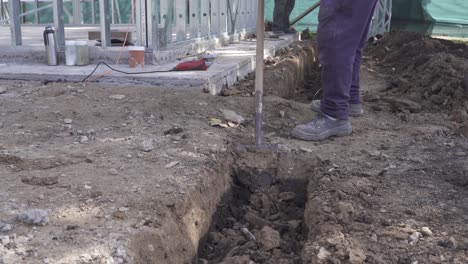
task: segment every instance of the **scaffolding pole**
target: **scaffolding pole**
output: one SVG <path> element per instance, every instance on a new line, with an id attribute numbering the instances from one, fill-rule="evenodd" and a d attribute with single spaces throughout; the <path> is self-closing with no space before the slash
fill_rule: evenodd
<path id="1" fill-rule="evenodd" d="M 150 50 L 154 51 L 158 50 L 159 46 L 159 15 L 157 2 L 149 1 L 147 1 L 146 12 L 146 16 L 148 20 L 147 25 L 147 46 Z"/>
<path id="2" fill-rule="evenodd" d="M 109 11 L 110 5 L 109 0 L 101 0 L 99 1 L 100 7 L 100 17 L 101 37 L 101 47 L 105 48 L 111 46 L 110 24 L 111 20 L 110 9 Z"/>
<path id="3" fill-rule="evenodd" d="M 39 10 L 38 12 L 39 6 L 39 0 L 35 0 L 35 10 L 36 8 L 35 17 L 35 23 L 38 24 L 40 23 Z"/>
<path id="4" fill-rule="evenodd" d="M 4 20 L 5 18 L 5 13 L 3 0 L 0 0 L 0 20 Z"/>
<path id="5" fill-rule="evenodd" d="M 21 5 L 20 1 L 10 1 L 8 2 L 9 6 L 9 9 L 11 13 L 10 18 L 11 43 L 12 46 L 22 46 L 21 25 L 20 15 L 21 11 Z"/>
<path id="6" fill-rule="evenodd" d="M 73 23 L 77 25 L 82 23 L 82 16 L 81 1 L 79 0 L 73 0 L 72 4 L 73 10 Z"/>
<path id="7" fill-rule="evenodd" d="M 64 8 L 63 4 L 63 0 L 53 0 L 53 11 L 54 25 L 57 38 L 58 48 L 59 46 L 59 51 L 64 51 L 65 45 L 65 40 L 64 21 L 64 17 L 63 12 Z"/>

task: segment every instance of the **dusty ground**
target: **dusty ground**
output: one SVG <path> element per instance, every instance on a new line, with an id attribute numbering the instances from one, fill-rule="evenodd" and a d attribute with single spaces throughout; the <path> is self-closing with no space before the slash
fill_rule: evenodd
<path id="1" fill-rule="evenodd" d="M 235 158 L 231 150 L 232 143 L 251 143 L 253 131 L 251 86 L 236 89 L 223 97 L 212 97 L 197 89 L 190 92 L 171 87 L 128 87 L 121 85 L 52 83 L 45 85 L 33 82 L 3 81 L 0 86 L 7 89 L 0 96 L 0 223 L 0 263 L 138 263 L 190 263 L 198 250 L 198 241 L 208 230 L 217 203 L 235 181 L 231 177 Z M 365 115 L 352 120 L 354 131 L 353 136 L 317 143 L 297 141 L 289 137 L 289 131 L 297 124 L 311 119 L 314 115 L 304 102 L 317 91 L 316 78 L 308 79 L 309 86 L 283 90 L 266 98 L 265 134 L 267 141 L 280 144 L 280 152 L 317 169 L 303 171 L 301 175 L 308 184 L 308 198 L 297 205 L 305 214 L 300 230 L 305 235 L 302 243 L 298 235 L 282 231 L 275 221 L 301 221 L 302 219 L 275 216 L 278 211 L 266 212 L 262 200 L 263 193 L 251 188 L 241 208 L 267 220 L 273 231 L 255 227 L 240 214 L 232 223 L 232 246 L 244 249 L 229 251 L 223 263 L 270 263 L 268 256 L 277 257 L 284 263 L 468 263 L 468 141 L 463 137 L 467 100 L 462 88 L 460 59 L 466 56 L 466 50 L 454 60 L 456 67 L 450 65 L 450 78 L 444 80 L 437 96 L 443 96 L 445 104 L 439 105 L 419 90 L 420 85 L 405 86 L 412 96 L 391 87 L 402 87 L 391 80 L 402 78 L 410 84 L 419 81 L 417 67 L 392 65 L 388 53 L 370 53 L 363 68 L 363 82 Z M 245 226 L 258 238 L 280 232 L 279 246 L 249 245 L 245 233 L 238 233 Z M 48 216 L 40 226 L 21 223 L 16 215 L 35 208 L 47 210 Z M 247 119 L 241 126 L 213 127 L 214 116 L 226 124 L 221 109 L 233 110 Z M 275 60 L 269 74 L 279 76 L 289 68 L 292 58 Z M 267 189 L 268 199 L 277 208 L 285 208 L 289 199 L 281 200 L 277 195 L 290 192 Z M 210 264 L 221 261 L 219 256 L 209 257 L 209 247 L 200 253 Z M 318 66 L 311 66 L 309 76 L 317 76 Z M 252 257 L 259 246 L 264 257 Z M 224 234 L 215 239 L 217 243 L 230 237 Z M 441 55 L 428 53 L 429 62 Z M 448 84 L 456 92 L 450 93 L 443 84 Z M 297 245 L 288 249 L 283 241 Z M 270 182 L 269 188 L 281 188 Z M 288 80 L 279 78 L 276 85 Z M 387 49 L 399 49 L 396 44 Z"/>

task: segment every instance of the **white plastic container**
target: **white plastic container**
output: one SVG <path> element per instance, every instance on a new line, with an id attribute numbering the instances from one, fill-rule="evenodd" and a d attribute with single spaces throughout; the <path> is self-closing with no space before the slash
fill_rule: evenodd
<path id="1" fill-rule="evenodd" d="M 81 66 L 89 65 L 89 53 L 88 42 L 86 41 L 76 41 L 76 65 Z"/>
<path id="2" fill-rule="evenodd" d="M 72 66 L 76 65 L 77 59 L 76 41 L 68 40 L 65 43 L 65 53 L 66 65 L 68 66 Z"/>

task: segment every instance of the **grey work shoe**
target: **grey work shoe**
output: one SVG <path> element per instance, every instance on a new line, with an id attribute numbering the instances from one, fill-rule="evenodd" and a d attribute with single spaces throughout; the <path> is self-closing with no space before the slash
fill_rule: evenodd
<path id="1" fill-rule="evenodd" d="M 299 139 L 309 141 L 321 141 L 333 136 L 346 136 L 352 134 L 352 127 L 349 120 L 342 120 L 334 119 L 325 115 L 321 114 L 310 122 L 305 124 L 299 125 L 294 128 L 292 132 L 292 136 Z"/>
<path id="2" fill-rule="evenodd" d="M 355 117 L 361 116 L 364 112 L 364 108 L 363 110 L 362 104 L 349 104 L 348 111 L 349 111 L 349 115 Z M 310 106 L 311 110 L 315 112 L 321 113 L 320 100 L 313 100 Z"/>

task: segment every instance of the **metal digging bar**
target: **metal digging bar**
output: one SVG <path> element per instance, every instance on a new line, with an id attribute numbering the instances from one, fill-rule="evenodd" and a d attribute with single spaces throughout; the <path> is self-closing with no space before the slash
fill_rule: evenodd
<path id="1" fill-rule="evenodd" d="M 290 25 L 294 25 L 295 24 L 320 6 L 321 1 L 319 1 L 313 5 L 308 9 L 302 13 L 296 18 L 291 21 L 290 24 Z"/>
<path id="2" fill-rule="evenodd" d="M 264 18 L 264 0 L 258 0 L 257 34 L 256 55 L 256 69 L 255 92 L 255 114 L 254 118 L 255 122 L 255 145 L 251 145 L 235 144 L 237 151 L 243 152 L 266 153 L 270 152 L 273 153 L 278 153 L 278 145 L 271 145 L 263 144 L 262 139 L 262 130 L 263 108 L 264 72 L 264 27 L 265 23 Z"/>
<path id="3" fill-rule="evenodd" d="M 256 61 L 256 69 L 255 92 L 255 144 L 258 149 L 262 146 L 262 125 L 263 107 L 264 65 L 264 4 L 264 0 L 259 0 L 258 3 L 257 31 Z"/>
<path id="4" fill-rule="evenodd" d="M 264 8 L 264 0 L 259 0 L 258 3 L 257 31 L 256 61 L 256 69 L 255 92 L 255 151 L 278 152 L 278 145 L 271 145 L 263 144 L 262 139 L 262 126 L 263 114 L 264 80 L 264 31 L 265 27 Z"/>

